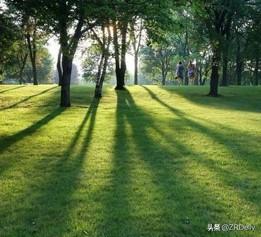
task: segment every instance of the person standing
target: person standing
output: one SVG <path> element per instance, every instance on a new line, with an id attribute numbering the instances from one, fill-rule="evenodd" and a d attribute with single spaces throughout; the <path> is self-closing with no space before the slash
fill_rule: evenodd
<path id="1" fill-rule="evenodd" d="M 181 61 L 177 64 L 176 71 L 176 79 L 180 80 L 179 81 L 179 84 L 183 85 L 181 84 L 183 84 L 184 76 L 184 67 Z"/>
<path id="2" fill-rule="evenodd" d="M 195 74 L 196 68 L 194 64 L 193 64 L 191 60 L 190 59 L 188 66 L 188 72 L 189 84 L 194 85 L 195 77 L 196 75 Z"/>

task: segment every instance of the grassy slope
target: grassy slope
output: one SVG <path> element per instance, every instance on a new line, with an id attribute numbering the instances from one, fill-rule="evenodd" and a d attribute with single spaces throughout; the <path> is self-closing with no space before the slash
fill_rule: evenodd
<path id="1" fill-rule="evenodd" d="M 59 88 L 50 86 L 27 87 L 7 86 L 0 86 L 0 236 L 20 237 L 37 236 L 45 237 L 62 236 L 121 237 L 163 237 L 208 236 L 207 227 L 208 223 L 231 223 L 254 224 L 259 230 L 251 232 L 216 233 L 216 236 L 259 236 L 261 226 L 260 209 L 261 191 L 260 178 L 261 138 L 261 88 L 223 88 L 221 91 L 224 96 L 219 98 L 209 98 L 201 95 L 206 94 L 207 88 L 162 88 L 154 86 L 138 87 L 129 87 L 128 91 L 115 93 L 112 88 L 107 88 L 104 96 L 99 103 L 92 100 L 92 88 L 84 87 L 73 87 L 72 92 L 73 107 L 66 110 L 58 108 Z"/>

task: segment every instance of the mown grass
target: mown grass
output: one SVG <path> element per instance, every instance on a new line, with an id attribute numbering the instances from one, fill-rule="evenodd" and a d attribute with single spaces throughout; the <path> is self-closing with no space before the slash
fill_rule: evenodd
<path id="1" fill-rule="evenodd" d="M 105 88 L 104 96 L 99 102 L 92 99 L 93 87 L 72 87 L 73 106 L 67 110 L 59 108 L 59 88 L 54 86 L 0 86 L 0 236 L 9 237 L 47 236 L 134 237 L 144 236 L 148 237 L 227 236 L 260 236 L 261 220 L 260 216 L 261 198 L 260 168 L 261 148 L 261 88 L 239 87 L 221 88 L 222 97 L 210 98 L 202 95 L 207 93 L 208 87 L 180 87 L 134 86 L 125 91 L 116 92 L 110 87 Z M 257 226 L 255 231 L 241 231 L 208 233 L 207 228 L 209 223 L 232 223 L 251 224 Z"/>

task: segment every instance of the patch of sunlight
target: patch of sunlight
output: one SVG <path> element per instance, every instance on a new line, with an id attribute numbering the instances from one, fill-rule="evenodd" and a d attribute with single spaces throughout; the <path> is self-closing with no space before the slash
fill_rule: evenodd
<path id="1" fill-rule="evenodd" d="M 228 216 L 226 217 L 228 222 L 239 221 L 247 221 L 253 218 L 256 220 L 255 224 L 257 224 L 259 219 L 258 206 L 254 203 L 245 199 L 243 192 L 236 188 L 231 184 L 227 184 L 225 177 L 223 179 L 222 174 L 212 168 L 211 169 L 199 160 L 191 160 L 188 166 L 184 166 L 184 171 L 188 176 L 191 180 L 195 181 L 194 185 L 205 194 L 206 200 L 222 208 L 222 209 L 226 209 Z M 203 156 L 201 159 L 205 159 Z M 240 207 L 240 209 L 237 208 Z"/>

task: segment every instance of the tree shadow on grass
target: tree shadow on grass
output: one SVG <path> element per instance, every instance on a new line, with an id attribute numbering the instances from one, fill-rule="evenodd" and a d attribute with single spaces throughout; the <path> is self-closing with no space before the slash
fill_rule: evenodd
<path id="1" fill-rule="evenodd" d="M 183 120 L 185 125 L 195 129 L 198 133 L 203 134 L 218 143 L 218 144 L 223 146 L 232 154 L 235 161 L 242 161 L 245 169 L 250 173 L 252 173 L 255 175 L 259 173 L 261 164 L 259 159 L 260 155 L 260 149 L 257 147 L 252 147 L 252 149 L 246 146 L 242 146 L 242 143 L 237 142 L 237 138 L 245 137 L 245 140 L 248 141 L 253 139 L 257 139 L 257 137 L 245 134 L 237 130 L 230 128 L 226 128 L 223 124 L 221 128 L 227 131 L 227 135 L 217 132 L 217 130 L 203 125 L 191 119 L 188 115 L 183 112 L 172 107 L 163 101 L 158 98 L 156 94 L 146 87 L 143 87 L 151 96 L 154 100 L 177 116 L 178 116 Z M 207 157 L 203 159 L 196 160 L 214 172 L 216 172 L 223 182 L 232 187 L 236 190 L 240 191 L 240 194 L 243 198 L 251 203 L 253 203 L 257 206 L 260 206 L 260 197 L 257 198 L 259 192 L 253 193 L 248 188 L 252 186 L 258 186 L 258 180 L 254 181 L 242 179 L 242 177 L 237 175 L 238 174 L 231 173 L 231 170 L 220 162 L 217 161 L 215 162 Z M 235 134 L 233 138 L 229 136 L 231 133 Z M 208 123 L 214 125 L 209 120 Z M 245 158 L 250 156 L 250 159 Z M 193 118 L 193 116 L 189 116 Z"/>
<path id="2" fill-rule="evenodd" d="M 21 141 L 27 137 L 31 136 L 41 128 L 47 124 L 61 114 L 64 110 L 63 108 L 59 108 L 54 110 L 50 113 L 29 127 L 26 128 L 18 132 L 13 135 L 6 137 L 0 138 L 0 154 L 2 154 L 9 149 L 13 149 L 12 146 L 16 143 L 20 141 Z M 20 161 L 19 158 L 21 156 L 13 156 L 10 160 L 0 159 L 0 175 L 4 172 L 5 172 L 17 164 L 18 161 Z M 20 152 L 18 151 L 17 151 L 13 153 L 15 154 Z M 30 144 L 26 144 L 29 145 L 30 147 Z"/>
<path id="3" fill-rule="evenodd" d="M 260 102 L 261 98 L 260 93 L 261 95 L 261 89 L 257 87 L 248 87 L 249 91 L 244 87 L 240 88 L 238 87 L 230 88 L 232 87 L 225 88 L 221 88 L 225 91 L 221 93 L 225 95 L 216 98 L 205 96 L 204 93 L 207 94 L 207 90 L 203 87 L 184 88 L 162 87 L 160 88 L 174 94 L 177 94 L 193 103 L 203 106 L 217 109 L 234 110 L 250 112 L 261 112 L 261 104 Z"/>
<path id="4" fill-rule="evenodd" d="M 257 149 L 249 150 L 248 151 L 247 147 L 242 147 L 242 144 L 237 143 L 235 138 L 232 140 L 222 134 L 221 134 L 214 129 L 209 127 L 207 127 L 191 119 L 192 118 L 196 118 L 195 116 L 189 115 L 169 105 L 165 102 L 158 98 L 156 94 L 146 87 L 142 87 L 148 92 L 152 99 L 153 99 L 157 102 L 162 106 L 166 108 L 175 115 L 181 118 L 185 123 L 188 126 L 194 129 L 200 133 L 218 142 L 219 144 L 224 146 L 233 153 L 237 154 L 236 158 L 242 159 L 245 160 L 245 159 L 242 154 L 249 153 L 247 154 L 253 157 L 257 157 L 261 154 L 259 154 Z M 237 137 L 242 137 L 246 136 L 246 134 L 229 127 L 229 128 L 222 125 L 222 129 L 224 129 L 228 131 L 228 136 L 231 132 L 237 135 L 235 136 Z M 247 164 L 249 168 L 254 169 L 252 170 L 258 172 L 258 168 L 256 163 L 257 161 L 253 159 L 249 160 L 247 160 Z M 257 139 L 257 137 L 248 134 L 246 140 Z M 220 125 L 213 122 L 208 121 L 204 120 L 204 121 L 209 123 L 210 125 L 213 124 L 220 126 Z M 229 146 L 228 143 L 228 139 L 229 141 Z"/>
<path id="5" fill-rule="evenodd" d="M 17 220 L 22 220 L 22 225 L 18 225 L 14 231 L 19 236 L 64 236 L 67 234 L 81 232 L 72 236 L 82 236 L 83 234 L 82 230 L 76 230 L 73 224 L 74 220 L 70 219 L 70 214 L 81 201 L 72 195 L 77 191 L 78 186 L 81 181 L 82 168 L 84 161 L 88 158 L 87 153 L 92 137 L 95 124 L 95 119 L 99 101 L 93 100 L 81 123 L 67 148 L 62 155 L 56 157 L 54 161 L 51 157 L 47 157 L 37 164 L 32 168 L 39 170 L 41 179 L 39 180 L 33 180 L 23 195 L 29 198 L 27 200 L 32 208 L 26 209 L 17 216 Z M 53 161 L 47 165 L 45 164 L 49 161 Z"/>
<path id="6" fill-rule="evenodd" d="M 126 90 L 117 92 L 117 108 L 116 115 L 117 129 L 115 133 L 115 141 L 112 175 L 111 188 L 104 201 L 104 217 L 103 222 L 99 225 L 100 236 L 111 236 L 115 237 L 120 236 L 130 237 L 135 236 L 146 236 L 150 237 L 159 236 L 171 237 L 176 236 L 182 237 L 189 236 L 207 236 L 207 224 L 212 223 L 230 221 L 228 214 L 230 209 L 237 207 L 225 200 L 220 199 L 209 184 L 208 180 L 200 181 L 200 173 L 195 176 L 188 171 L 192 159 L 196 163 L 208 158 L 203 155 L 195 151 L 188 145 L 182 143 L 167 132 L 161 131 L 157 126 L 156 120 L 148 113 L 136 105 L 130 93 Z M 229 185 L 225 180 L 228 173 L 222 173 L 217 169 L 212 169 L 206 165 L 205 170 L 222 177 L 220 183 L 226 187 L 223 191 L 227 193 L 228 199 L 230 194 L 234 198 L 238 198 L 237 193 L 230 192 Z M 186 118 L 182 111 L 174 109 L 175 112 L 180 119 Z M 131 152 L 130 145 L 133 141 L 136 147 L 135 152 Z M 148 130 L 153 130 L 158 137 L 154 139 Z M 143 167 L 138 171 L 132 167 L 138 164 Z M 247 197 L 241 196 L 242 202 L 246 202 Z M 142 177 L 147 171 L 150 175 Z M 242 218 L 239 214 L 235 219 Z M 132 140 L 128 137 L 131 132 Z M 184 126 L 189 126 L 187 121 Z M 175 126 L 179 126 L 178 122 Z"/>
<path id="7" fill-rule="evenodd" d="M 130 157 L 131 157 L 129 144 L 127 138 L 128 138 L 128 134 L 126 126 L 126 119 L 125 114 L 123 110 L 128 108 L 120 107 L 126 105 L 120 100 L 125 99 L 117 95 L 116 121 L 115 121 L 117 128 L 112 137 L 116 141 L 113 148 L 113 159 L 111 160 L 112 166 L 110 182 L 108 186 L 105 190 L 99 194 L 103 196 L 103 215 L 101 223 L 98 223 L 97 232 L 97 236 L 115 237 L 120 236 L 129 236 L 128 230 L 128 226 L 131 226 L 130 219 L 130 206 L 128 202 L 129 189 L 130 181 L 130 177 L 129 170 L 131 165 L 130 161 Z M 135 232 L 135 235 L 131 231 L 131 236 L 139 236 L 139 232 Z"/>
<path id="8" fill-rule="evenodd" d="M 57 88 L 57 86 L 53 87 L 52 87 L 40 92 L 40 93 L 35 94 L 27 97 L 24 99 L 13 104 L 6 107 L 0 109 L 0 111 L 1 111 L 13 108 L 30 100 L 36 97 L 44 94 L 48 92 Z"/>
<path id="9" fill-rule="evenodd" d="M 65 109 L 63 108 L 57 108 L 41 119 L 30 126 L 18 132 L 13 135 L 1 138 L 0 139 L 0 153 L 4 152 L 7 149 L 12 145 L 28 136 L 30 136 L 38 130 L 43 126 L 47 124 L 56 117 L 62 113 Z"/>
<path id="10" fill-rule="evenodd" d="M 104 204 L 104 219 L 99 228 L 100 236 L 116 237 L 121 236 L 129 237 L 136 236 L 187 236 L 191 233 L 195 223 L 191 223 L 192 219 L 199 215 L 203 228 L 198 232 L 203 234 L 209 220 L 207 215 L 204 214 L 205 203 L 212 207 L 216 204 L 214 199 L 205 197 L 203 189 L 200 194 L 193 188 L 192 183 L 182 176 L 184 166 L 186 162 L 182 160 L 183 156 L 182 153 L 194 153 L 187 148 L 173 139 L 169 142 L 175 146 L 175 150 L 170 150 L 158 143 L 149 136 L 147 129 L 152 128 L 159 132 L 152 117 L 137 106 L 128 91 L 117 91 L 117 106 L 116 117 L 117 129 L 115 133 L 115 141 L 111 186 L 110 192 L 106 196 Z M 151 177 L 146 178 L 142 177 L 143 170 L 138 171 L 133 169 L 136 163 L 143 163 L 145 171 L 151 173 Z M 133 141 L 136 147 L 136 152 L 131 152 L 129 145 Z M 128 126 L 131 131 L 132 135 L 127 134 Z M 138 182 L 143 179 L 141 184 L 135 184 L 135 180 Z M 162 139 L 166 134 L 161 133 Z M 189 215 L 190 220 L 186 219 Z M 201 236 L 199 235 L 189 235 L 192 236 Z"/>
<path id="11" fill-rule="evenodd" d="M 14 90 L 25 87 L 26 86 L 16 86 L 18 87 L 14 87 L 4 90 L 0 91 L 0 94 L 3 93 Z"/>

